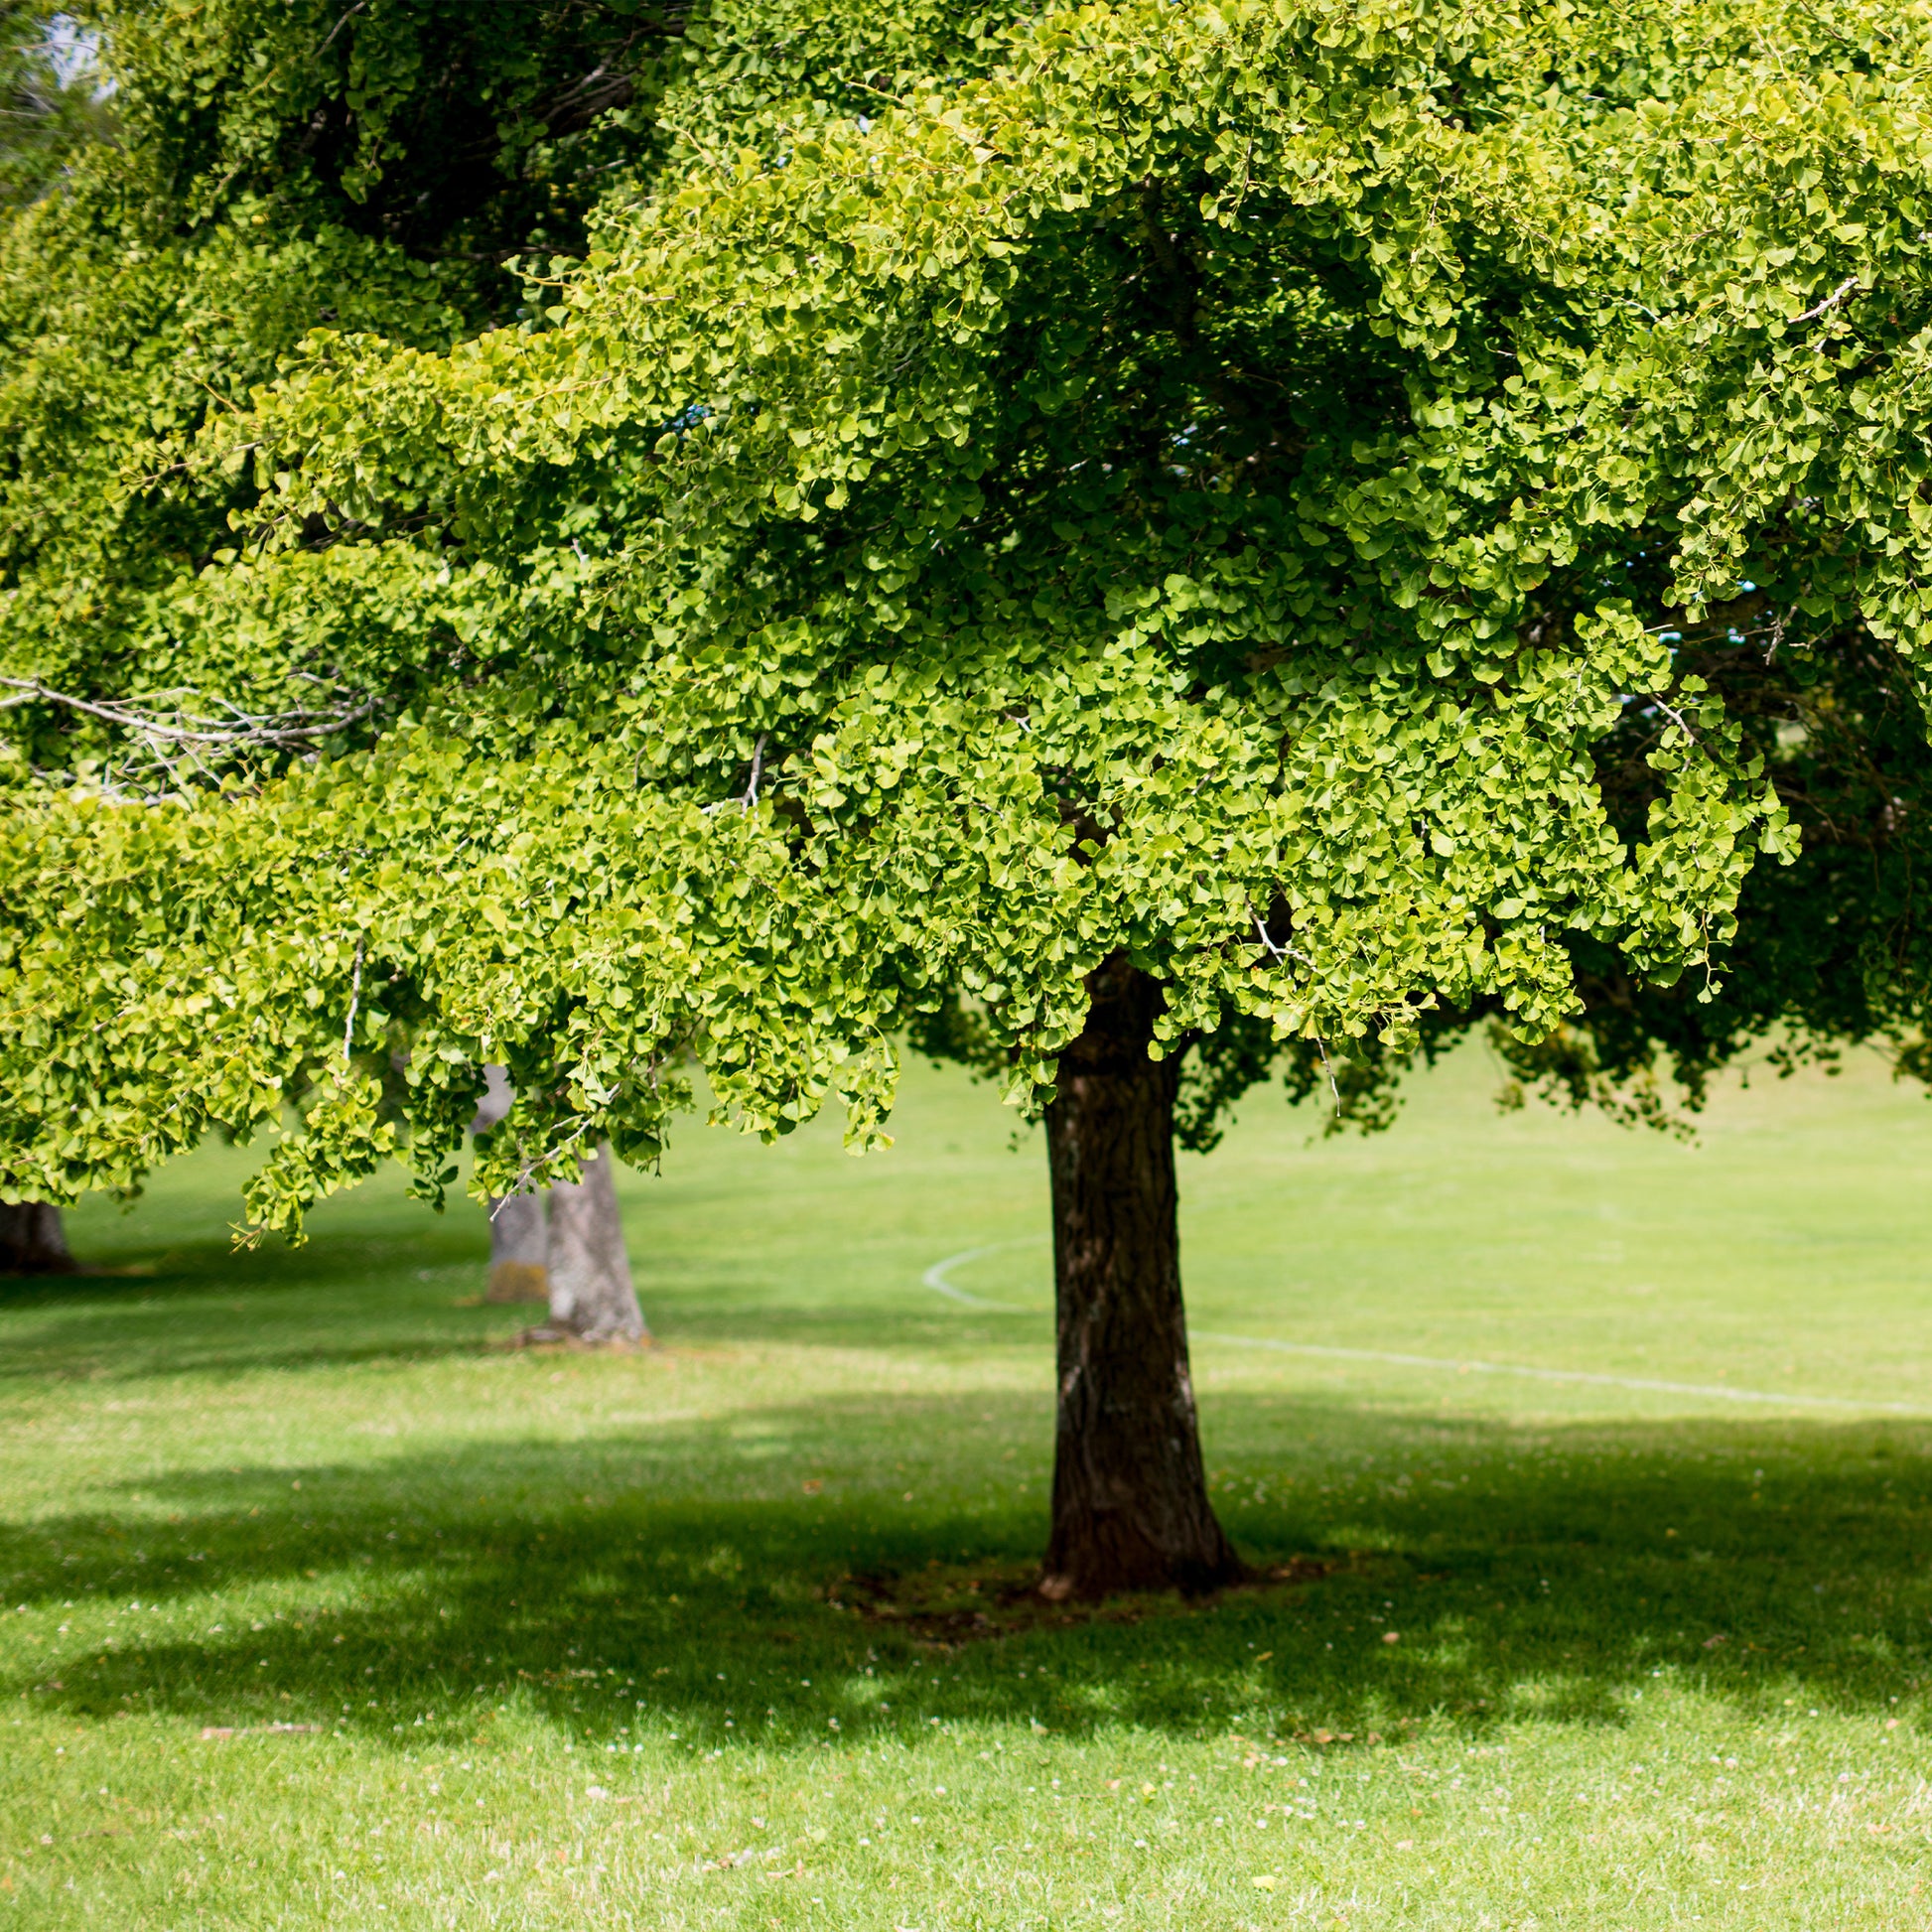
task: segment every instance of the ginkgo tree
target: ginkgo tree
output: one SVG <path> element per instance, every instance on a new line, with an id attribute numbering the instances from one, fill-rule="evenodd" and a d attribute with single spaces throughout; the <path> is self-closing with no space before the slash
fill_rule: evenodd
<path id="1" fill-rule="evenodd" d="M 741 114 L 717 113 L 754 34 L 662 96 L 663 157 L 600 205 L 583 259 L 528 266 L 528 314 L 447 345 L 321 330 L 244 403 L 176 434 L 138 485 L 156 505 L 227 491 L 228 537 L 205 564 L 159 576 L 115 643 L 55 678 L 14 654 L 0 1181 L 46 1199 L 130 1180 L 215 1126 L 275 1137 L 247 1201 L 264 1228 L 401 1152 L 436 1196 L 491 1063 L 517 1094 L 476 1167 L 483 1191 L 573 1173 L 591 1146 L 656 1159 L 700 1066 L 720 1116 L 777 1135 L 836 1102 L 859 1149 L 883 1136 L 902 1038 L 1002 1067 L 1011 1101 L 1044 1116 L 1055 1221 L 1059 1423 L 1046 1590 L 1217 1585 L 1240 1571 L 1205 1494 L 1182 1319 L 1173 1152 L 1277 1054 L 1335 1087 L 1478 1011 L 1534 1043 L 1577 1015 L 1579 960 L 1716 997 L 1746 875 L 1796 846 L 1757 730 L 1688 649 L 1746 598 L 1754 647 L 1828 661 L 1849 634 L 1913 675 L 1926 641 L 1926 21 L 1894 6 L 1224 3 L 1076 8 L 985 27 L 942 62 L 773 85 Z"/>

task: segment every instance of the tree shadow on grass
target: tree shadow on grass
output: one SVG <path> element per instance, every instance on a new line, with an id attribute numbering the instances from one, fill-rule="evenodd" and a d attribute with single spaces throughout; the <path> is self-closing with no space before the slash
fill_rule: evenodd
<path id="1" fill-rule="evenodd" d="M 534 1318 L 529 1309 L 483 1305 L 488 1257 L 471 1230 L 456 1224 L 421 1228 L 404 1244 L 384 1232 L 319 1235 L 304 1248 L 238 1253 L 214 1243 L 187 1244 L 146 1254 L 129 1268 L 56 1277 L 0 1277 L 0 1315 L 9 1319 L 5 1348 L 0 1350 L 0 1388 L 195 1373 L 231 1374 L 442 1359 L 502 1347 Z M 909 1309 L 782 1308 L 759 1311 L 761 1343 L 875 1349 L 883 1342 L 928 1352 L 971 1349 L 975 1338 L 954 1315 L 929 1313 L 917 1303 Z M 744 1336 L 743 1316 L 704 1292 L 654 1298 L 644 1282 L 646 1319 L 669 1318 L 686 1344 L 731 1343 Z M 1033 1342 L 1051 1330 L 1017 1335 L 1002 1321 L 999 1340 Z"/>
<path id="2" fill-rule="evenodd" d="M 293 1249 L 278 1245 L 247 1254 L 213 1242 L 187 1243 L 143 1255 L 133 1265 L 67 1277 L 0 1277 L 0 1311 L 10 1318 L 0 1381 L 28 1385 L 70 1380 L 134 1379 L 158 1373 L 237 1372 L 395 1360 L 421 1360 L 478 1349 L 506 1324 L 503 1311 L 461 1307 L 483 1288 L 487 1257 L 467 1228 L 428 1225 L 402 1243 L 385 1233 L 338 1232 Z"/>
<path id="3" fill-rule="evenodd" d="M 668 1728 L 696 1750 L 928 1734 L 934 1725 L 988 1721 L 1080 1735 L 1114 1723 L 1184 1734 L 1233 1725 L 1255 1735 L 1394 1736 L 1434 1716 L 1477 1729 L 1513 1715 L 1611 1725 L 1661 1676 L 1742 1706 L 1892 1710 L 1927 1683 L 1932 1587 L 1919 1557 L 1932 1496 L 1932 1432 L 1910 1425 L 1696 1422 L 1517 1426 L 1367 1412 L 1319 1401 L 1217 1400 L 1218 1499 L 1238 1540 L 1256 1558 L 1326 1557 L 1333 1573 L 1286 1591 L 1237 1591 L 1200 1606 L 1150 1599 L 981 1642 L 940 1648 L 832 1600 L 839 1578 L 954 1566 L 957 1588 L 1028 1561 L 1042 1534 L 1039 1509 L 990 1485 L 1012 1471 L 992 1444 L 1036 1438 L 1039 1403 L 979 1393 L 959 1401 L 869 1399 L 861 1422 L 818 1409 L 761 1412 L 771 1427 L 853 1468 L 816 1494 L 742 1459 L 720 1427 L 688 1420 L 577 1443 L 501 1442 L 364 1466 L 174 1476 L 141 1487 L 180 1520 L 73 1514 L 0 1536 L 0 1577 L 11 1601 L 95 1599 L 118 1607 L 117 1644 L 47 1675 L 0 1678 L 0 1691 L 84 1718 L 147 1710 L 205 1725 L 313 1724 L 408 1742 L 475 1737 L 519 1706 L 597 1745 Z M 953 1504 L 908 1508 L 854 1449 L 860 1435 L 886 1456 L 952 1444 Z M 205 1592 L 253 1602 L 213 1611 L 203 1635 L 144 1641 L 133 1604 Z"/>

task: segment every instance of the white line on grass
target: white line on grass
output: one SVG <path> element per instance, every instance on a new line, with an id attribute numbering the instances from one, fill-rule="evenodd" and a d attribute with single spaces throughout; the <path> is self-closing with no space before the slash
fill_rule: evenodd
<path id="1" fill-rule="evenodd" d="M 1016 1306 L 983 1299 L 953 1285 L 947 1278 L 948 1270 L 978 1258 L 1017 1247 L 1035 1245 L 1045 1237 L 1026 1237 L 1021 1239 L 1001 1241 L 977 1247 L 948 1256 L 928 1269 L 921 1278 L 923 1285 L 960 1305 L 981 1310 L 1011 1312 L 1031 1312 Z"/>
<path id="2" fill-rule="evenodd" d="M 1194 1330 L 1191 1339 L 1295 1354 L 1488 1375 L 1497 1375 L 1651 1392 L 1688 1395 L 1751 1404 L 1792 1405 L 1889 1413 L 1920 1418 L 1932 1413 L 1919 1407 L 1893 1402 L 1751 1390 L 1722 1385 L 1698 1385 L 1660 1379 L 1627 1377 L 1467 1359 L 1462 1360 L 1324 1345 L 1307 1344 Z"/>
<path id="3" fill-rule="evenodd" d="M 1358 1361 L 1464 1374 L 1493 1375 L 1656 1393 L 1679 1394 L 1739 1403 L 1870 1411 L 1924 1418 L 1932 1411 L 1903 1403 L 1765 1391 L 1491 1362 L 1475 1359 L 1438 1358 L 1409 1353 L 1292 1342 L 1190 1329 L 1191 1340 L 1320 1358 Z M 987 1244 L 949 1255 L 925 1271 L 921 1284 L 960 1305 L 984 1311 L 1037 1312 L 1033 1310 L 976 1296 L 950 1282 L 949 1271 L 976 1259 L 1020 1247 L 1037 1245 L 1044 1237 L 1033 1236 Z"/>

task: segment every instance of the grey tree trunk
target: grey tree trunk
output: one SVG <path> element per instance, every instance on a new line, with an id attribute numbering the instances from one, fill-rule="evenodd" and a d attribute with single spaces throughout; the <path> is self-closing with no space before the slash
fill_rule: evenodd
<path id="1" fill-rule="evenodd" d="M 642 1342 L 648 1335 L 634 1290 L 623 1239 L 614 1181 L 615 1160 L 607 1141 L 584 1165 L 580 1182 L 557 1182 L 551 1187 L 547 1255 L 550 1318 L 547 1329 L 533 1331 L 533 1336 L 601 1342 Z"/>
<path id="2" fill-rule="evenodd" d="M 548 1303 L 546 1258 L 547 1231 L 543 1196 L 531 1188 L 515 1195 L 489 1198 L 490 1261 L 484 1300 L 490 1304 Z M 472 1135 L 485 1133 L 505 1117 L 514 1103 L 514 1090 L 503 1067 L 492 1065 L 485 1067 L 486 1089 L 471 1125 Z"/>
<path id="3" fill-rule="evenodd" d="M 549 1297 L 547 1263 L 547 1233 L 544 1197 L 534 1189 L 489 1201 L 491 1250 L 485 1301 L 492 1304 L 547 1303 Z"/>
<path id="4" fill-rule="evenodd" d="M 63 1274 L 76 1271 L 68 1246 L 60 1209 L 44 1202 L 0 1203 L 0 1274 Z"/>
<path id="5" fill-rule="evenodd" d="M 606 1142 L 586 1161 L 580 1182 L 554 1184 L 547 1196 L 534 1190 L 490 1200 L 491 1264 L 485 1299 L 492 1303 L 548 1301 L 549 1322 L 526 1331 L 526 1341 L 643 1342 L 649 1339 L 632 1284 L 614 1184 L 615 1158 Z M 472 1133 L 483 1133 L 506 1117 L 516 1097 L 504 1068 L 488 1066 L 486 1090 L 472 1124 Z"/>

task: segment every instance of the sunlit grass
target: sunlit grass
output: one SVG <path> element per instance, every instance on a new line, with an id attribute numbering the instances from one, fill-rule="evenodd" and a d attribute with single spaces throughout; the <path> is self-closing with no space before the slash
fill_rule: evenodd
<path id="1" fill-rule="evenodd" d="M 1190 1306 L 1203 1333 L 1429 1357 L 1445 1368 L 1196 1344 L 1216 1501 L 1250 1556 L 1334 1563 L 1325 1581 L 1189 1610 L 1154 1602 L 949 1648 L 836 1602 L 845 1574 L 925 1573 L 948 1603 L 991 1594 L 1043 1541 L 1051 1394 L 1041 1161 L 984 1089 L 916 1074 L 892 1156 L 855 1164 L 816 1129 L 770 1151 L 690 1129 L 657 1180 L 630 1178 L 628 1232 L 659 1350 L 632 1358 L 510 1352 L 516 1312 L 480 1307 L 482 1218 L 468 1206 L 439 1221 L 378 1186 L 323 1211 L 310 1248 L 231 1259 L 223 1237 L 242 1157 L 213 1150 L 164 1176 L 130 1218 L 103 1204 L 76 1217 L 77 1245 L 112 1274 L 0 1299 L 0 1924 L 141 1926 L 724 1926 L 1918 1927 L 1926 1923 L 1928 1537 L 1932 1417 L 1931 1110 L 1876 1069 L 1726 1095 L 1696 1149 L 1540 1114 L 1495 1118 L 1477 1055 L 1431 1079 L 1393 1136 L 1308 1148 L 1310 1122 L 1257 1095 L 1226 1149 L 1185 1169 Z M 1841 1401 L 1812 1409 L 1456 1371 L 1467 1359 Z M 1011 1313 L 949 1304 L 919 1283 L 940 1256 L 1002 1242 L 952 1278 Z"/>

